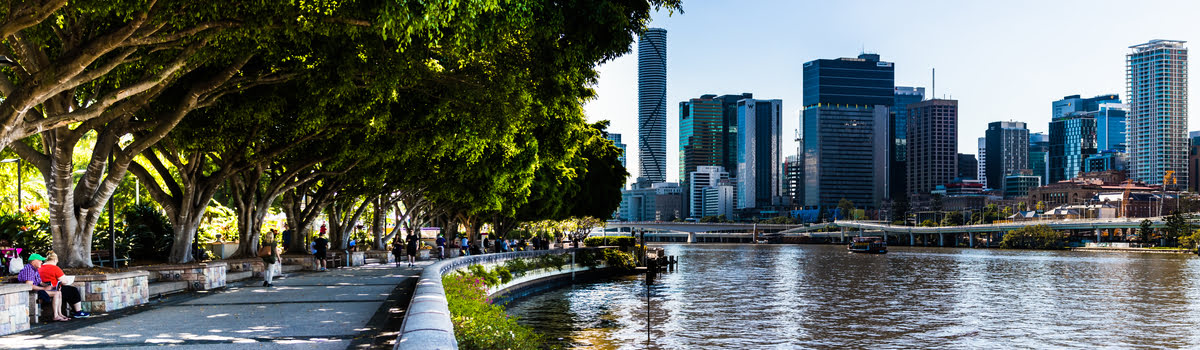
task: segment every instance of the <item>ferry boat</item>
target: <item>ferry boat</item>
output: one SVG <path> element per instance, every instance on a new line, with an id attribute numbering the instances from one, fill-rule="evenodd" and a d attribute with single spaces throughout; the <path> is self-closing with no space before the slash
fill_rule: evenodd
<path id="1" fill-rule="evenodd" d="M 886 241 L 879 237 L 854 237 L 848 247 L 848 251 L 856 253 L 860 253 L 883 254 L 887 253 Z"/>

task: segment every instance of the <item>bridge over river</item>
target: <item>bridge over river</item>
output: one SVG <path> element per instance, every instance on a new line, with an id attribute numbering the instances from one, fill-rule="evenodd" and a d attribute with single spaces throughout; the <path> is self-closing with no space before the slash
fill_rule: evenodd
<path id="1" fill-rule="evenodd" d="M 1005 232 L 1024 227 L 1036 225 L 1046 225 L 1056 230 L 1069 232 L 1074 236 L 1093 238 L 1096 242 L 1113 241 L 1123 241 L 1125 237 L 1135 234 L 1144 219 L 1110 219 L 1037 220 L 979 225 L 968 225 L 945 227 L 925 227 L 901 226 L 875 221 L 859 221 L 841 220 L 829 223 L 817 224 L 704 223 L 647 221 L 639 222 L 607 222 L 607 228 L 622 234 L 635 231 L 645 231 L 647 240 L 653 242 L 705 242 L 714 243 L 735 242 L 746 243 L 764 240 L 790 242 L 845 242 L 848 236 L 874 236 L 885 237 L 894 244 L 925 245 L 935 245 L 940 246 L 965 244 L 969 246 L 995 246 Z M 1149 218 L 1152 229 L 1165 227 L 1164 217 Z"/>

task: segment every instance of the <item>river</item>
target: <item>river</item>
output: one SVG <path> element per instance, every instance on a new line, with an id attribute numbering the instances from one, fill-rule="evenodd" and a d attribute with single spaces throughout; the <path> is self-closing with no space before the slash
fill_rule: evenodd
<path id="1" fill-rule="evenodd" d="M 650 349 L 911 348 L 1200 348 L 1200 257 L 1178 254 L 1101 253 L 951 248 L 894 247 L 885 255 L 850 254 L 841 245 L 662 244 L 669 255 L 679 256 L 680 264 L 676 272 L 660 275 L 650 287 Z M 508 303 L 508 313 L 547 336 L 550 341 L 567 349 L 647 349 L 647 304 L 644 276 L 627 276 L 558 288 Z"/>

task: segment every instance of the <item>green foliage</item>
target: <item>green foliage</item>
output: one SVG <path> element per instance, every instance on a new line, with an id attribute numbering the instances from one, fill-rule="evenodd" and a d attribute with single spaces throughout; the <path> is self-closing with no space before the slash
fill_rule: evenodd
<path id="1" fill-rule="evenodd" d="M 840 219 L 847 220 L 854 220 L 854 211 L 855 207 L 853 202 L 847 199 L 843 198 L 839 202 L 837 206 L 839 210 L 840 215 Z"/>
<path id="2" fill-rule="evenodd" d="M 1185 235 L 1179 237 L 1179 247 L 1184 248 L 1191 249 L 1195 250 L 1199 244 L 1200 246 L 1200 229 L 1195 230 L 1189 234 Z"/>
<path id="3" fill-rule="evenodd" d="M 1148 241 L 1151 237 L 1154 231 L 1152 227 L 1153 223 L 1150 219 L 1144 219 L 1139 226 L 1139 239 L 1143 242 Z"/>
<path id="4" fill-rule="evenodd" d="M 1185 216 L 1177 211 L 1165 218 L 1166 224 L 1165 231 L 1167 243 L 1169 245 L 1174 245 L 1180 238 L 1193 232 L 1197 228 L 1190 221 L 1190 216 Z"/>
<path id="5" fill-rule="evenodd" d="M 1063 234 L 1054 230 L 1046 225 L 1036 225 L 1023 227 L 1006 233 L 1000 243 L 1000 247 L 1006 249 L 1044 249 L 1048 250 L 1057 249 L 1063 249 L 1066 243 Z"/>
<path id="6" fill-rule="evenodd" d="M 702 217 L 699 221 L 702 223 L 720 223 L 733 222 L 727 218 L 724 214 L 716 216 L 708 216 Z"/>
<path id="7" fill-rule="evenodd" d="M 487 288 L 484 281 L 480 278 L 458 274 L 450 274 L 443 277 L 443 287 L 445 291 L 458 346 L 463 349 L 540 349 L 543 342 L 542 337 L 531 328 L 518 324 L 516 319 L 507 315 L 502 306 L 492 304 L 487 295 Z"/>
<path id="8" fill-rule="evenodd" d="M 924 227 L 936 227 L 938 226 L 937 222 L 936 222 L 931 219 L 926 219 L 919 224 L 919 226 Z"/>
<path id="9" fill-rule="evenodd" d="M 130 250 L 130 256 L 136 260 L 160 260 L 169 255 L 173 242 L 173 230 L 169 221 L 158 209 L 148 203 L 128 208 L 124 214 L 126 228 L 125 234 L 132 239 L 132 246 Z"/>
<path id="10" fill-rule="evenodd" d="M 636 266 L 637 260 L 632 254 L 616 249 L 604 249 L 603 254 L 604 262 L 608 267 L 626 271 L 633 270 Z"/>
<path id="11" fill-rule="evenodd" d="M 616 236 L 606 237 L 600 236 L 602 237 L 587 237 L 583 242 L 586 247 L 597 247 L 605 245 L 612 246 L 619 246 L 623 248 L 631 247 L 636 244 L 636 238 L 628 236 Z"/>
<path id="12" fill-rule="evenodd" d="M 0 215 L 0 246 L 9 246 L 23 249 L 22 258 L 27 259 L 30 253 L 38 253 L 44 255 L 51 250 L 51 238 L 48 221 L 43 217 L 23 213 L 15 215 L 11 214 Z"/>
<path id="13" fill-rule="evenodd" d="M 947 213 L 941 222 L 941 226 L 958 226 L 964 224 L 964 217 L 962 213 L 957 211 Z"/>

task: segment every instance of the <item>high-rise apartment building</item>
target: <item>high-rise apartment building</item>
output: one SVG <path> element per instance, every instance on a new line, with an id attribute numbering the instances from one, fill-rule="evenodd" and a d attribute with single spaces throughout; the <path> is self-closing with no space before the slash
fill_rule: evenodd
<path id="1" fill-rule="evenodd" d="M 1187 49 L 1184 41 L 1170 40 L 1152 40 L 1146 43 L 1131 46 L 1132 51 L 1127 56 L 1127 94 L 1129 101 L 1129 109 L 1127 121 L 1127 138 L 1129 178 L 1149 184 L 1163 184 L 1166 174 L 1173 173 L 1175 184 L 1164 184 L 1169 188 L 1181 188 L 1188 183 L 1187 93 Z"/>
<path id="2" fill-rule="evenodd" d="M 699 218 L 710 215 L 705 213 L 706 203 L 705 188 L 718 186 L 720 181 L 729 179 L 729 174 L 722 166 L 699 166 L 696 170 L 690 173 L 687 177 L 689 181 L 688 187 L 689 217 L 695 218 Z"/>
<path id="3" fill-rule="evenodd" d="M 925 91 L 924 87 L 911 87 L 895 86 L 894 91 L 894 103 L 890 110 L 892 114 L 889 127 L 889 137 L 892 142 L 890 146 L 891 155 L 889 181 L 889 198 L 897 198 L 907 194 L 907 172 L 906 168 L 907 154 L 907 135 L 908 105 L 924 100 Z"/>
<path id="4" fill-rule="evenodd" d="M 718 166 L 722 165 L 723 132 L 721 102 L 716 99 L 716 95 L 703 95 L 699 98 L 695 98 L 679 103 L 679 165 L 681 182 L 688 178 L 686 174 L 696 171 L 699 166 Z"/>
<path id="5" fill-rule="evenodd" d="M 762 208 L 780 203 L 782 186 L 781 156 L 782 136 L 782 101 L 778 99 L 762 100 L 747 98 L 738 101 L 737 146 L 737 208 Z"/>
<path id="6" fill-rule="evenodd" d="M 666 104 L 666 46 L 667 30 L 659 28 L 650 28 L 638 38 L 638 100 L 639 110 L 638 119 L 639 177 L 645 177 L 652 182 L 666 182 L 666 137 L 667 133 Z"/>
<path id="7" fill-rule="evenodd" d="M 952 182 L 958 173 L 957 135 L 958 101 L 954 100 L 933 99 L 924 101 L 908 104 L 907 130 L 909 154 L 907 168 L 907 188 L 912 195 L 927 195 L 938 187 Z"/>
<path id="8" fill-rule="evenodd" d="M 802 134 L 804 157 L 804 206 L 832 208 L 842 199 L 853 201 L 857 207 L 878 207 L 891 191 L 889 185 L 892 140 L 889 136 L 890 108 L 895 102 L 894 63 L 881 61 L 878 54 L 863 54 L 855 58 L 820 59 L 804 63 L 803 71 L 803 103 Z"/>
<path id="9" fill-rule="evenodd" d="M 1028 168 L 1032 171 L 1032 175 L 1040 178 L 1042 183 L 1049 183 L 1049 175 L 1050 171 L 1049 167 L 1050 151 L 1050 136 L 1044 133 L 1029 133 L 1029 145 Z"/>
<path id="10" fill-rule="evenodd" d="M 986 141 L 986 168 L 987 184 L 996 189 L 1003 189 L 1006 183 L 1005 178 L 1010 175 L 1017 175 L 1022 174 L 1022 170 L 1028 170 L 1028 160 L 1029 132 L 1024 122 L 1007 121 L 991 122 L 985 133 Z"/>

